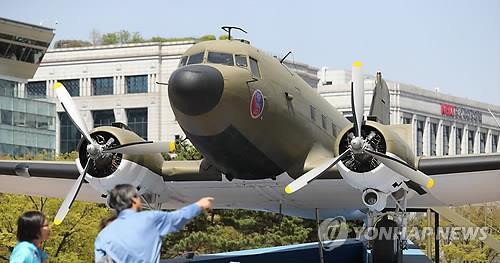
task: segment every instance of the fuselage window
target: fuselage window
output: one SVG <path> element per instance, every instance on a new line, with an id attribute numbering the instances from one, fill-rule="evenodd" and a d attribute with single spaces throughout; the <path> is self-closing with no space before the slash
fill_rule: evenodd
<path id="1" fill-rule="evenodd" d="M 235 55 L 235 59 L 236 65 L 240 67 L 244 67 L 246 68 L 248 66 L 247 61 L 247 56 L 243 55 Z"/>
<path id="2" fill-rule="evenodd" d="M 204 52 L 200 52 L 202 53 L 198 53 L 190 56 L 187 64 L 189 65 L 192 64 L 198 64 L 203 62 L 203 60 Z"/>
<path id="3" fill-rule="evenodd" d="M 213 52 L 210 52 L 208 53 L 207 62 L 210 63 L 221 64 L 225 65 L 234 66 L 233 54 Z"/>
<path id="4" fill-rule="evenodd" d="M 316 110 L 311 104 L 310 107 L 310 116 L 311 120 L 315 121 L 316 119 Z"/>
<path id="5" fill-rule="evenodd" d="M 251 57 L 250 58 L 250 63 L 251 71 L 253 76 L 259 78 L 261 77 L 260 74 L 259 68 L 257 60 Z"/>
<path id="6" fill-rule="evenodd" d="M 187 56 L 183 56 L 180 61 L 179 63 L 179 67 L 185 66 L 187 62 L 188 57 Z"/>
<path id="7" fill-rule="evenodd" d="M 327 129 L 327 120 L 326 116 L 322 114 L 322 127 L 325 129 Z"/>

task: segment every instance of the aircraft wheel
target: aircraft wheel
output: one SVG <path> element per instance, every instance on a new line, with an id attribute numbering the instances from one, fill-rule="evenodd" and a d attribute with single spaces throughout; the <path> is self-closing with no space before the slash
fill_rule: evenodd
<path id="1" fill-rule="evenodd" d="M 395 221 L 391 220 L 384 216 L 381 220 L 376 223 L 375 227 L 379 234 L 373 241 L 372 252 L 371 250 L 372 259 L 372 263 L 402 263 L 402 256 L 403 252 L 401 246 L 401 241 L 398 235 L 393 234 L 399 225 Z M 386 231 L 385 233 L 391 233 L 391 235 L 380 235 L 381 231 Z M 385 230 L 380 229 L 385 228 Z"/>

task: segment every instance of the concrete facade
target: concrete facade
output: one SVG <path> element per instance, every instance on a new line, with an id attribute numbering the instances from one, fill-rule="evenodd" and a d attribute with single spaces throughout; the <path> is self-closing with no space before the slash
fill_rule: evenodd
<path id="1" fill-rule="evenodd" d="M 492 111 L 495 116 L 500 116 L 500 106 L 480 102 L 421 88 L 416 86 L 398 82 L 386 80 L 390 93 L 390 100 L 391 124 L 412 124 L 413 132 L 413 144 L 414 152 L 418 155 L 454 155 L 459 154 L 499 152 L 498 142 L 500 137 L 500 128 L 497 124 L 488 110 Z M 351 71 L 345 70 L 332 70 L 322 69 L 317 73 L 320 80 L 318 84 L 318 92 L 328 101 L 346 115 L 352 115 L 350 101 L 350 89 Z M 375 85 L 375 76 L 365 76 L 365 116 L 368 115 Z M 457 141 L 457 133 L 462 137 L 461 141 Z M 448 136 L 448 143 L 445 142 Z"/>
<path id="2" fill-rule="evenodd" d="M 57 104 L 57 112 L 64 112 L 50 87 L 57 81 L 72 79 L 79 79 L 79 96 L 73 97 L 90 130 L 94 125 L 92 113 L 99 110 L 113 110 L 115 120 L 127 124 L 127 109 L 147 108 L 147 140 L 159 141 L 172 140 L 183 133 L 176 121 L 169 104 L 167 86 L 155 82 L 167 82 L 172 72 L 176 69 L 182 54 L 196 42 L 192 41 L 166 43 L 149 43 L 73 48 L 53 49 L 48 51 L 39 69 L 31 81 L 45 81 L 47 85 L 47 98 Z M 393 81 L 388 81 L 391 97 L 391 123 L 398 124 L 405 122 L 413 124 L 414 134 L 414 151 L 424 155 L 464 154 L 468 153 L 497 152 L 500 130 L 488 111 L 488 107 L 498 116 L 500 112 L 500 107 L 440 93 Z M 328 101 L 346 115 L 351 114 L 349 82 L 351 78 L 351 71 L 319 69 L 302 63 L 286 63 L 289 68 L 295 71 L 310 84 Z M 113 78 L 113 92 L 109 95 L 92 96 L 92 79 L 104 77 Z M 138 75 L 147 76 L 147 92 L 130 94 L 127 91 L 127 77 Z M 457 119 L 452 116 L 443 115 L 441 105 L 449 105 L 458 111 L 480 116 L 480 119 Z M 374 76 L 366 76 L 365 113 L 369 112 L 374 83 Z M 60 150 L 60 120 L 57 114 L 56 129 L 56 149 Z M 457 130 L 463 135 L 459 148 L 456 145 Z M 473 132 L 472 147 L 469 143 L 470 132 Z M 19 93 L 24 93 L 22 84 Z"/>

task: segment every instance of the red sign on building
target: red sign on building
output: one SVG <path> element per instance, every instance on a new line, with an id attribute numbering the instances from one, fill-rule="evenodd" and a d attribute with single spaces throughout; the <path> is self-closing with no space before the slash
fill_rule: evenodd
<path id="1" fill-rule="evenodd" d="M 441 114 L 447 116 L 455 116 L 455 106 L 450 104 L 441 104 Z"/>

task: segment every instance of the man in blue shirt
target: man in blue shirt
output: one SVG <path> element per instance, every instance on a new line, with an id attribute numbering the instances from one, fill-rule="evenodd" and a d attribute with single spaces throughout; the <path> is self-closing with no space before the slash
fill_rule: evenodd
<path id="1" fill-rule="evenodd" d="M 177 231 L 203 210 L 211 209 L 213 198 L 209 197 L 202 198 L 197 202 L 172 212 L 154 211 L 145 211 L 141 212 L 141 200 L 134 185 L 122 184 L 115 187 L 111 192 L 109 196 L 108 203 L 110 207 L 116 210 L 118 217 L 101 231 L 98 235 L 95 241 L 95 262 L 112 262 L 107 260 L 111 259 L 118 263 L 125 262 L 129 263 L 140 262 L 148 263 L 153 262 L 159 262 L 160 258 L 160 251 L 162 243 L 162 238 L 169 233 Z"/>

